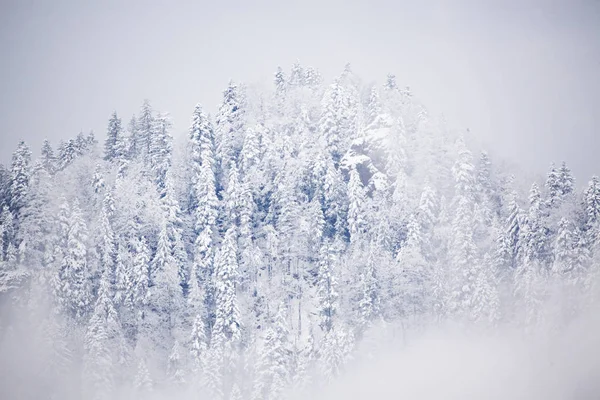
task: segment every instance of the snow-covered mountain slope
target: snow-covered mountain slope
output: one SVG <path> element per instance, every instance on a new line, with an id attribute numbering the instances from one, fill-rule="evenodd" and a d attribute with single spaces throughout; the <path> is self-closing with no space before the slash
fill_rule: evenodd
<path id="1" fill-rule="evenodd" d="M 525 330 L 562 326 L 584 309 L 597 304 L 600 251 L 600 181 L 595 177 L 580 191 L 566 165 L 551 168 L 546 181 L 523 187 L 485 153 L 473 155 L 466 137 L 447 128 L 442 120 L 430 115 L 408 88 L 400 89 L 391 74 L 384 84 L 366 88 L 348 66 L 332 83 L 324 83 L 316 69 L 295 64 L 289 74 L 278 69 L 272 91 L 263 92 L 229 82 L 214 119 L 199 105 L 191 108 L 191 126 L 184 142 L 173 142 L 170 119 L 144 102 L 138 115 L 125 124 L 116 112 L 110 118 L 102 145 L 91 134 L 59 143 L 56 153 L 48 141 L 34 161 L 24 141 L 16 148 L 11 166 L 0 168 L 0 327 L 2 352 L 23 359 L 8 349 L 22 348 L 39 384 L 19 389 L 23 398 L 38 398 L 42 393 L 59 398 L 146 398 L 151 391 L 215 399 L 280 399 L 290 394 L 317 391 L 334 381 L 347 369 L 395 340 L 431 326 L 449 323 L 493 330 L 505 324 Z M 561 307 L 547 306 L 560 297 Z"/>

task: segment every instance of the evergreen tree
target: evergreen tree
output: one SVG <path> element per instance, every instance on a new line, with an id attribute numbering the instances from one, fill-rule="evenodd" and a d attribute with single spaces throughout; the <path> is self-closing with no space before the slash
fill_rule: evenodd
<path id="1" fill-rule="evenodd" d="M 116 310 L 113 304 L 110 281 L 110 268 L 105 268 L 100 281 L 98 296 L 85 336 L 85 347 L 86 351 L 85 366 L 85 372 L 92 397 L 96 399 L 109 399 L 113 397 L 115 388 L 115 363 L 117 343 L 121 338 L 121 331 Z"/>
<path id="2" fill-rule="evenodd" d="M 46 170 L 48 174 L 53 175 L 56 171 L 57 166 L 56 165 L 56 157 L 49 141 L 45 139 L 42 146 L 41 153 L 41 163 L 42 167 Z"/>
<path id="3" fill-rule="evenodd" d="M 396 76 L 395 75 L 390 73 L 390 74 L 387 75 L 386 80 L 384 87 L 387 90 L 397 90 Z"/>
<path id="4" fill-rule="evenodd" d="M 303 86 L 305 83 L 305 75 L 303 67 L 300 64 L 298 60 L 293 63 L 291 70 L 289 83 L 293 86 Z"/>
<path id="5" fill-rule="evenodd" d="M 434 190 L 430 185 L 426 185 L 423 189 L 420 199 L 418 209 L 420 222 L 424 231 L 432 231 L 438 220 L 439 210 L 440 207 L 437 195 Z"/>
<path id="6" fill-rule="evenodd" d="M 558 184 L 560 188 L 560 195 L 564 197 L 565 196 L 573 192 L 575 180 L 565 162 L 563 162 L 558 172 Z"/>
<path id="7" fill-rule="evenodd" d="M 159 114 L 154 117 L 152 131 L 148 148 L 148 153 L 150 165 L 154 175 L 154 179 L 162 196 L 166 188 L 166 175 L 171 165 L 172 137 L 169 131 L 172 125 L 172 123 L 168 114 Z"/>
<path id="8" fill-rule="evenodd" d="M 142 142 L 138 128 L 138 121 L 134 114 L 129 122 L 127 127 L 128 139 L 128 159 L 132 160 L 136 159 L 141 152 L 142 146 Z"/>
<path id="9" fill-rule="evenodd" d="M 95 170 L 92 179 L 92 188 L 93 186 L 94 193 L 99 194 L 104 191 L 105 183 L 100 164 L 96 164 Z"/>
<path id="10" fill-rule="evenodd" d="M 135 391 L 137 396 L 140 400 L 145 398 L 153 392 L 153 383 L 145 360 L 142 356 L 138 362 L 137 373 L 133 382 Z"/>
<path id="11" fill-rule="evenodd" d="M 361 291 L 361 295 L 358 306 L 359 306 L 359 324 L 363 330 L 369 327 L 372 321 L 379 317 L 381 312 L 380 295 L 380 289 L 375 266 L 375 250 L 373 245 L 371 245 L 369 251 L 366 267 L 360 276 Z"/>
<path id="12" fill-rule="evenodd" d="M 74 139 L 70 139 L 66 142 L 61 142 L 58 149 L 57 170 L 62 171 L 72 164 L 74 160 L 78 157 L 78 152 L 76 143 Z"/>
<path id="13" fill-rule="evenodd" d="M 345 149 L 343 143 L 345 132 L 343 132 L 347 110 L 344 100 L 343 88 L 337 79 L 327 90 L 323 99 L 322 107 L 323 111 L 319 123 L 320 131 L 326 142 L 328 152 L 336 165 L 338 164 Z"/>
<path id="14" fill-rule="evenodd" d="M 173 255 L 173 251 L 168 235 L 166 222 L 164 222 L 159 233 L 157 247 L 154 257 L 151 262 L 151 273 L 147 296 L 147 301 L 149 306 L 148 323 L 150 330 L 149 334 L 155 343 L 155 348 L 162 348 L 166 351 L 164 347 L 169 341 L 170 335 L 179 319 L 183 304 L 183 298 L 182 287 L 180 286 L 179 267 Z"/>
<path id="15" fill-rule="evenodd" d="M 229 400 L 243 400 L 243 397 L 238 385 L 234 383 L 232 389 L 230 393 Z"/>
<path id="16" fill-rule="evenodd" d="M 521 252 L 520 257 L 520 261 L 541 262 L 545 261 L 546 245 L 546 230 L 543 224 L 542 203 L 541 194 L 537 184 L 534 183 L 530 189 L 529 198 L 529 209 L 522 222 L 523 228 L 519 229 L 517 241 L 520 243 Z M 513 220 L 513 223 L 517 222 Z"/>
<path id="17" fill-rule="evenodd" d="M 223 362 L 223 373 L 227 376 L 233 372 L 236 353 L 239 349 L 242 328 L 240 311 L 237 296 L 237 283 L 239 278 L 237 257 L 236 230 L 235 226 L 231 226 L 225 233 L 222 244 L 215 258 L 214 284 L 215 320 L 212 332 L 211 344 Z"/>
<path id="18" fill-rule="evenodd" d="M 150 161 L 149 157 L 151 152 L 151 147 L 154 140 L 155 128 L 155 118 L 153 114 L 153 110 L 147 98 L 143 103 L 140 110 L 140 114 L 137 120 L 137 122 L 133 145 L 136 152 L 136 156 L 140 158 L 144 163 L 148 163 Z"/>
<path id="19" fill-rule="evenodd" d="M 465 198 L 470 201 L 474 200 L 474 187 L 475 183 L 474 168 L 472 161 L 472 157 L 471 153 L 466 146 L 462 137 L 457 141 L 458 153 L 458 158 L 452 170 L 454 176 L 456 192 L 457 196 Z"/>
<path id="20" fill-rule="evenodd" d="M 451 253 L 454 281 L 448 302 L 450 311 L 461 313 L 466 312 L 470 310 L 473 293 L 475 289 L 475 283 L 478 273 L 477 268 L 478 264 L 476 248 L 473 239 L 473 212 L 472 205 L 466 197 L 460 197 L 455 217 L 452 224 L 453 239 Z"/>
<path id="21" fill-rule="evenodd" d="M 87 228 L 80 209 L 78 200 L 76 198 L 70 209 L 67 204 L 65 209 L 70 211 L 67 223 L 66 242 L 66 246 L 60 267 L 58 279 L 59 284 L 58 291 L 58 299 L 64 310 L 68 315 L 78 320 L 83 320 L 87 314 L 92 303 L 90 281 L 88 266 L 88 252 L 86 243 L 88 236 Z"/>
<path id="22" fill-rule="evenodd" d="M 496 274 L 494 268 L 494 264 L 491 256 L 486 254 L 482 263 L 478 265 L 472 292 L 469 300 L 470 306 L 470 318 L 475 321 L 479 322 L 481 321 L 493 325 L 497 323 L 500 317 L 500 301 L 497 287 Z"/>
<path id="23" fill-rule="evenodd" d="M 116 252 L 115 237 L 111 221 L 114 210 L 114 205 L 111 193 L 107 192 L 104 197 L 102 208 L 101 220 L 102 238 L 99 254 L 101 255 L 101 262 L 104 268 L 110 271 L 114 271 Z"/>
<path id="24" fill-rule="evenodd" d="M 518 263 L 518 258 L 522 251 L 522 244 L 519 240 L 522 222 L 522 212 L 518 204 L 516 193 L 513 193 L 513 195 L 509 205 L 509 212 L 505 227 L 505 243 L 507 247 L 506 251 L 508 256 L 508 267 L 514 269 Z"/>
<path id="25" fill-rule="evenodd" d="M 18 223 L 22 218 L 20 211 L 26 205 L 29 188 L 31 173 L 31 152 L 25 141 L 20 141 L 16 150 L 13 154 L 11 168 L 11 182 L 9 194 L 10 194 L 10 208 Z"/>
<path id="26" fill-rule="evenodd" d="M 561 179 L 560 172 L 558 171 L 553 163 L 548 173 L 545 185 L 547 192 L 547 198 L 546 202 L 549 207 L 555 207 L 558 203 L 562 194 Z"/>
<path id="27" fill-rule="evenodd" d="M 276 71 L 274 79 L 276 94 L 279 96 L 284 96 L 287 89 L 287 83 L 285 75 L 281 67 L 277 67 L 277 71 Z"/>
<path id="28" fill-rule="evenodd" d="M 557 234 L 553 246 L 554 262 L 551 270 L 556 274 L 563 274 L 572 270 L 574 266 L 573 251 L 573 236 L 572 225 L 566 218 L 562 218 L 559 223 Z"/>
<path id="29" fill-rule="evenodd" d="M 107 133 L 107 137 L 104 144 L 104 159 L 108 161 L 112 161 L 121 157 L 121 153 L 123 149 L 121 149 L 122 138 L 121 137 L 123 134 L 121 123 L 121 119 L 117 115 L 116 111 L 114 111 L 111 116 L 109 120 Z"/>
<path id="30" fill-rule="evenodd" d="M 208 348 L 205 325 L 200 314 L 197 314 L 194 320 L 191 333 L 190 342 L 190 351 L 192 358 L 192 370 L 202 378 L 200 379 L 206 379 L 208 355 Z"/>
<path id="31" fill-rule="evenodd" d="M 226 167 L 230 165 L 230 162 L 236 160 L 242 146 L 245 121 L 244 110 L 242 107 L 242 101 L 239 87 L 230 81 L 228 87 L 223 93 L 223 101 L 219 108 L 216 119 L 215 139 L 217 148 L 216 152 L 220 159 L 225 174 L 226 172 Z"/>
<path id="32" fill-rule="evenodd" d="M 242 173 L 246 175 L 249 174 L 250 170 L 253 166 L 257 165 L 259 161 L 261 151 L 260 146 L 260 138 L 258 132 L 254 129 L 248 128 L 245 135 L 244 139 L 244 143 L 241 151 L 240 168 Z"/>
<path id="33" fill-rule="evenodd" d="M 168 361 L 167 372 L 167 377 L 170 383 L 175 386 L 180 387 L 186 383 L 184 373 L 179 347 L 179 342 L 176 340 L 171 350 Z"/>
<path id="34" fill-rule="evenodd" d="M 327 333 L 333 328 L 334 321 L 338 308 L 338 301 L 339 295 L 337 291 L 337 281 L 334 270 L 335 260 L 335 256 L 330 243 L 326 240 L 322 245 L 319 254 L 319 267 L 317 279 L 317 290 L 320 306 L 319 312 L 321 319 L 320 327 Z"/>
<path id="35" fill-rule="evenodd" d="M 315 67 L 308 66 L 305 70 L 305 81 L 307 86 L 314 88 L 319 85 L 321 84 L 322 79 L 320 74 L 319 71 L 314 68 Z"/>
<path id="36" fill-rule="evenodd" d="M 592 259 L 588 244 L 585 236 L 581 230 L 576 227 L 573 232 L 572 241 L 572 268 L 567 273 L 567 278 L 569 283 L 579 288 L 583 288 L 583 282 L 584 278 L 588 272 Z"/>
<path id="37" fill-rule="evenodd" d="M 281 398 L 283 392 L 289 386 L 290 376 L 290 361 L 291 351 L 288 339 L 289 332 L 286 325 L 285 306 L 280 305 L 271 327 L 266 330 L 265 337 L 261 354 L 257 364 L 258 371 L 254 385 L 252 398 L 257 399 L 276 399 Z"/>
<path id="38" fill-rule="evenodd" d="M 594 176 L 589 183 L 587 188 L 584 193 L 584 202 L 585 228 L 590 234 L 590 240 L 593 240 L 593 236 L 596 235 L 600 227 L 598 223 L 600 220 L 600 179 L 596 176 Z"/>
<path id="39" fill-rule="evenodd" d="M 131 306 L 138 311 L 142 318 L 147 304 L 147 296 L 149 284 L 150 256 L 150 251 L 145 237 L 140 237 L 136 236 L 133 243 L 132 266 L 130 285 L 130 287 L 126 289 L 130 294 L 125 296 L 131 299 Z"/>
<path id="40" fill-rule="evenodd" d="M 15 234 L 14 229 L 14 217 L 8 206 L 4 206 L 0 215 L 0 261 L 3 261 L 7 259 L 8 249 L 9 245 L 15 246 L 14 245 Z"/>
<path id="41" fill-rule="evenodd" d="M 369 124 L 373 123 L 376 119 L 381 113 L 381 106 L 379 97 L 379 93 L 376 86 L 373 86 L 371 89 L 367 111 L 368 116 L 367 121 Z"/>
<path id="42" fill-rule="evenodd" d="M 336 378 L 341 375 L 344 365 L 348 358 L 350 352 L 352 348 L 354 339 L 352 335 L 347 332 L 344 328 L 336 327 L 326 333 L 323 339 L 321 347 L 321 369 L 322 377 L 325 383 L 330 383 Z"/>
<path id="43" fill-rule="evenodd" d="M 355 168 L 350 171 L 350 179 L 348 185 L 349 204 L 348 215 L 348 223 L 352 242 L 358 239 L 364 228 L 364 217 L 363 215 L 364 211 L 363 206 L 365 199 L 364 189 L 358 172 Z"/>

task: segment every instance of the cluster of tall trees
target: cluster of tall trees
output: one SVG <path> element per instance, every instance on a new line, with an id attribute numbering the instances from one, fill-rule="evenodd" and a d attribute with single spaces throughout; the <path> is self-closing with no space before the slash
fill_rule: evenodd
<path id="1" fill-rule="evenodd" d="M 0 167 L 0 333 L 4 347 L 26 339 L 34 342 L 41 385 L 30 389 L 49 391 L 59 398 L 145 397 L 151 391 L 174 390 L 201 399 L 283 399 L 291 393 L 325 385 L 342 373 L 348 362 L 377 347 L 377 340 L 368 340 L 377 326 L 412 328 L 451 320 L 491 327 L 507 322 L 529 329 L 547 321 L 565 321 L 598 301 L 600 253 L 600 180 L 596 177 L 580 192 L 567 165 L 552 166 L 544 182 L 534 182 L 527 195 L 508 172 L 494 165 L 486 153 L 474 157 L 462 135 L 451 132 L 389 74 L 384 85 L 366 85 L 347 67 L 331 84 L 324 84 L 318 70 L 295 63 L 289 73 L 277 69 L 272 91 L 260 92 L 229 82 L 214 118 L 196 104 L 185 141 L 173 141 L 169 115 L 155 112 L 147 100 L 127 124 L 114 112 L 110 117 L 103 146 L 91 134 L 60 143 L 56 152 L 47 140 L 35 161 L 26 143 L 19 143 L 9 167 Z M 559 307 L 544 307 L 554 299 L 560 299 Z"/>

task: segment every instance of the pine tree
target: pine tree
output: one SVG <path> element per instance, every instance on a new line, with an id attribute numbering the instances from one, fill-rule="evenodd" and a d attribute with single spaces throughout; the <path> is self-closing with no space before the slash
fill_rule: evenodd
<path id="1" fill-rule="evenodd" d="M 243 400 L 243 397 L 238 385 L 234 383 L 231 391 L 229 396 L 229 400 Z"/>
<path id="2" fill-rule="evenodd" d="M 364 228 L 364 215 L 363 217 L 364 209 L 365 195 L 363 186 L 358 172 L 355 168 L 350 171 L 350 179 L 348 185 L 348 192 L 349 198 L 348 221 L 349 229 L 352 241 L 356 241 L 360 236 Z"/>
<path id="3" fill-rule="evenodd" d="M 154 118 L 153 122 L 152 133 L 148 149 L 149 153 L 149 160 L 151 168 L 154 174 L 154 179 L 160 192 L 163 196 L 166 189 L 166 176 L 171 164 L 172 143 L 173 139 L 170 133 L 172 123 L 168 114 L 157 114 Z"/>
<path id="4" fill-rule="evenodd" d="M 560 181 L 561 179 L 560 172 L 558 171 L 553 163 L 550 168 L 550 170 L 548 173 L 545 185 L 547 192 L 547 198 L 546 202 L 549 207 L 555 207 L 558 203 L 562 194 L 561 182 Z"/>
<path id="5" fill-rule="evenodd" d="M 543 225 L 542 203 L 541 194 L 537 184 L 534 183 L 530 189 L 529 198 L 529 209 L 522 222 L 522 229 L 519 229 L 517 241 L 520 243 L 521 254 L 519 254 L 520 261 L 526 260 L 542 262 L 545 258 L 546 248 L 546 231 Z"/>
<path id="6" fill-rule="evenodd" d="M 311 254 L 318 254 L 321 245 L 321 241 L 324 235 L 325 221 L 319 194 L 317 193 L 310 202 L 308 206 L 307 219 L 309 226 L 308 236 L 311 242 L 310 251 Z"/>
<path id="7" fill-rule="evenodd" d="M 216 192 L 216 186 L 214 144 L 214 138 L 212 126 L 208 118 L 202 111 L 201 107 L 197 105 L 194 112 L 192 126 L 190 130 L 190 142 L 192 154 L 192 194 L 191 211 L 193 215 L 195 240 L 194 244 L 192 272 L 189 279 L 199 279 L 203 289 L 202 295 L 199 288 L 195 295 L 199 301 L 201 297 L 207 308 L 207 314 L 211 317 L 207 322 L 210 327 L 213 323 L 214 307 L 214 289 L 212 282 L 215 266 L 213 265 L 215 252 L 213 240 L 216 230 L 218 211 L 218 200 Z M 193 287 L 188 283 L 188 287 Z"/>
<path id="8" fill-rule="evenodd" d="M 567 273 L 572 270 L 574 266 L 573 251 L 573 237 L 572 224 L 564 217 L 559 221 L 558 231 L 553 246 L 554 262 L 552 266 L 552 271 L 556 274 L 562 274 Z"/>
<path id="9" fill-rule="evenodd" d="M 387 75 L 386 80 L 384 87 L 387 90 L 397 90 L 396 76 L 395 75 L 390 73 L 390 74 Z"/>
<path id="10" fill-rule="evenodd" d="M 358 306 L 359 306 L 359 325 L 363 331 L 364 330 L 369 327 L 372 321 L 379 317 L 381 312 L 380 295 L 380 289 L 375 266 L 375 253 L 374 245 L 371 245 L 369 251 L 366 267 L 360 275 L 361 295 Z"/>
<path id="11" fill-rule="evenodd" d="M 184 373 L 179 347 L 179 343 L 176 339 L 172 348 L 168 359 L 167 374 L 167 378 L 172 385 L 179 387 L 183 386 L 186 383 Z"/>
<path id="12" fill-rule="evenodd" d="M 13 154 L 11 168 L 11 182 L 9 194 L 10 194 L 10 208 L 18 223 L 22 218 L 20 211 L 26 205 L 29 188 L 31 173 L 31 152 L 25 141 L 20 141 L 16 150 Z"/>
<path id="13" fill-rule="evenodd" d="M 226 167 L 229 166 L 231 161 L 236 161 L 242 146 L 245 121 L 244 112 L 242 105 L 242 94 L 239 87 L 230 81 L 228 87 L 223 93 L 223 101 L 217 113 L 216 122 L 215 139 L 217 148 L 216 152 L 221 161 L 221 164 L 226 174 Z"/>
<path id="14" fill-rule="evenodd" d="M 585 229 L 589 232 L 588 236 L 590 241 L 594 240 L 594 236 L 600 232 L 600 227 L 599 223 L 600 219 L 600 179 L 596 176 L 594 176 L 589 183 L 587 188 L 584 193 L 584 209 Z"/>
<path id="15" fill-rule="evenodd" d="M 317 279 L 317 290 L 320 306 L 319 312 L 321 319 L 320 327 L 327 333 L 333 328 L 334 321 L 338 308 L 338 299 L 339 295 L 337 291 L 337 281 L 334 270 L 335 260 L 335 256 L 330 243 L 327 241 L 322 244 L 319 254 L 319 267 Z"/>
<path id="16" fill-rule="evenodd" d="M 423 229 L 430 232 L 432 231 L 438 220 L 439 211 L 440 207 L 436 192 L 434 190 L 428 183 L 423 189 L 420 199 L 418 209 L 419 215 L 419 219 Z"/>
<path id="17" fill-rule="evenodd" d="M 303 67 L 300 64 L 298 60 L 293 63 L 291 70 L 289 83 L 293 86 L 303 86 L 305 83 L 305 75 Z"/>
<path id="18" fill-rule="evenodd" d="M 107 191 L 104 197 L 102 208 L 101 221 L 101 228 L 102 240 L 100 244 L 100 249 L 99 253 L 101 256 L 101 262 L 104 268 L 113 271 L 115 263 L 116 253 L 115 237 L 111 221 L 112 216 L 114 212 L 114 204 L 111 193 Z"/>
<path id="19" fill-rule="evenodd" d="M 575 180 L 565 162 L 563 162 L 558 172 L 559 177 L 558 180 L 558 184 L 560 188 L 560 195 L 564 197 L 565 196 L 573 192 Z"/>
<path id="20" fill-rule="evenodd" d="M 466 197 L 460 197 L 459 202 L 452 225 L 453 240 L 451 254 L 452 261 L 454 282 L 452 291 L 450 295 L 449 303 L 450 311 L 454 311 L 459 313 L 468 312 L 472 306 L 473 291 L 475 290 L 475 282 L 478 273 L 477 268 L 478 262 L 476 248 L 473 239 L 473 210 L 472 205 Z"/>
<path id="21" fill-rule="evenodd" d="M 91 305 L 91 290 L 89 278 L 88 263 L 88 254 L 86 242 L 88 237 L 87 227 L 84 220 L 79 207 L 79 203 L 76 198 L 71 207 L 66 206 L 65 209 L 69 211 L 69 216 L 66 235 L 66 247 L 64 251 L 64 255 L 60 266 L 58 280 L 59 284 L 58 291 L 59 301 L 66 313 L 77 320 L 83 320 L 87 314 Z"/>
<path id="22" fill-rule="evenodd" d="M 129 160 L 133 160 L 137 158 L 141 151 L 142 147 L 142 143 L 140 135 L 138 128 L 138 123 L 137 119 L 134 114 L 129 122 L 127 127 L 128 139 L 128 149 L 127 156 Z"/>
<path id="23" fill-rule="evenodd" d="M 239 176 L 237 167 L 233 162 L 229 168 L 228 180 L 224 198 L 226 224 L 233 224 L 239 226 L 239 214 L 240 192 Z"/>
<path id="24" fill-rule="evenodd" d="M 244 143 L 241 151 L 240 158 L 240 169 L 243 174 L 247 175 L 252 167 L 258 164 L 260 156 L 261 151 L 260 146 L 260 138 L 258 132 L 252 128 L 248 128 L 245 135 L 244 139 Z"/>
<path id="25" fill-rule="evenodd" d="M 500 301 L 497 287 L 496 274 L 492 257 L 487 253 L 482 263 L 478 265 L 472 292 L 469 300 L 470 306 L 470 316 L 471 320 L 478 322 L 482 321 L 493 326 L 499 321 Z"/>
<path id="26" fill-rule="evenodd" d="M 474 192 L 475 178 L 474 174 L 475 170 L 472 161 L 472 157 L 471 153 L 466 146 L 462 137 L 457 142 L 458 154 L 458 158 L 452 170 L 454 176 L 456 192 L 457 196 L 464 197 L 470 201 L 474 200 Z"/>
<path id="27" fill-rule="evenodd" d="M 99 194 L 101 194 L 104 190 L 105 186 L 105 182 L 104 178 L 100 164 L 96 164 L 96 165 L 92 179 L 92 187 L 94 191 L 94 193 Z"/>
<path id="28" fill-rule="evenodd" d="M 155 118 L 153 114 L 153 110 L 149 102 L 146 98 L 141 106 L 139 118 L 138 116 L 134 140 L 134 147 L 136 152 L 136 156 L 140 158 L 144 163 L 148 163 L 151 150 L 152 143 L 154 139 Z"/>
<path id="29" fill-rule="evenodd" d="M 85 348 L 86 352 L 85 363 L 85 374 L 88 380 L 89 389 L 94 399 L 111 399 L 115 388 L 115 363 L 117 343 L 121 338 L 121 331 L 116 310 L 113 304 L 110 281 L 110 268 L 105 268 L 100 281 L 98 296 L 85 336 Z"/>
<path id="30" fill-rule="evenodd" d="M 190 341 L 190 351 L 192 358 L 192 368 L 194 372 L 204 379 L 206 379 L 208 354 L 208 348 L 205 325 L 200 314 L 197 314 L 194 320 L 191 332 Z"/>
<path id="31" fill-rule="evenodd" d="M 184 222 L 182 218 L 182 211 L 179 203 L 176 198 L 172 175 L 168 173 L 166 179 L 166 187 L 164 196 L 162 199 L 162 204 L 166 220 L 166 230 L 172 257 L 177 266 L 180 284 L 184 288 L 188 280 L 189 272 L 189 266 L 188 255 L 186 251 L 184 239 Z"/>
<path id="32" fill-rule="evenodd" d="M 215 259 L 214 284 L 215 320 L 212 332 L 211 344 L 222 358 L 224 375 L 233 373 L 235 354 L 239 348 L 241 337 L 241 317 L 237 297 L 237 284 L 239 277 L 237 256 L 236 227 L 231 225 L 225 233 L 221 247 L 217 253 Z"/>
<path id="33" fill-rule="evenodd" d="M 146 364 L 146 360 L 142 357 L 138 363 L 137 372 L 133 383 L 137 396 L 140 400 L 145 398 L 153 392 L 153 383 L 148 369 Z"/>
<path id="34" fill-rule="evenodd" d="M 129 267 L 127 246 L 121 238 L 116 239 L 115 262 L 115 288 L 114 301 L 117 306 L 125 305 L 130 306 L 133 304 L 132 296 L 133 296 L 132 286 L 133 276 L 132 271 Z"/>
<path id="35" fill-rule="evenodd" d="M 3 261 L 7 259 L 8 249 L 9 245 L 14 245 L 15 236 L 14 227 L 14 217 L 8 206 L 4 206 L 0 215 L 0 261 Z"/>
<path id="36" fill-rule="evenodd" d="M 518 258 L 522 251 L 522 244 L 519 240 L 522 222 L 522 212 L 518 204 L 516 193 L 514 192 L 509 206 L 509 212 L 505 227 L 505 238 L 508 256 L 508 268 L 516 268 Z"/>
<path id="37" fill-rule="evenodd" d="M 589 269 L 592 259 L 588 244 L 585 236 L 581 230 L 576 227 L 573 232 L 572 241 L 572 268 L 567 273 L 567 278 L 570 284 L 581 289 L 583 286 L 583 281 Z"/>
<path id="38" fill-rule="evenodd" d="M 61 171 L 67 168 L 78 156 L 77 146 L 75 141 L 72 139 L 70 139 L 66 142 L 62 142 L 59 144 L 57 164 L 57 170 Z"/>
<path id="39" fill-rule="evenodd" d="M 179 267 L 176 262 L 168 235 L 166 222 L 163 222 L 158 238 L 157 248 L 154 257 L 151 262 L 150 282 L 146 298 L 149 307 L 149 311 L 147 317 L 150 330 L 149 335 L 155 344 L 155 348 L 162 348 L 166 351 L 164 347 L 169 341 L 170 335 L 179 319 L 183 304 L 183 295 L 179 275 Z"/>
<path id="40" fill-rule="evenodd" d="M 381 114 L 381 105 L 379 97 L 379 93 L 376 86 L 373 86 L 371 89 L 367 111 L 368 118 L 367 119 L 367 123 L 371 124 L 375 121 L 377 117 Z"/>
<path id="41" fill-rule="evenodd" d="M 130 287 L 126 289 L 131 294 L 125 296 L 130 298 L 132 303 L 131 306 L 140 313 L 142 313 L 147 304 L 147 296 L 149 283 L 150 251 L 145 237 L 138 237 L 136 236 L 133 243 L 132 268 Z"/>
<path id="42" fill-rule="evenodd" d="M 322 106 L 323 111 L 319 123 L 319 127 L 321 134 L 325 139 L 328 151 L 336 166 L 339 162 L 344 151 L 343 144 L 344 135 L 343 126 L 347 111 L 344 102 L 343 89 L 338 80 L 336 80 L 328 88 L 323 99 Z"/>
<path id="43" fill-rule="evenodd" d="M 276 94 L 281 97 L 283 97 L 284 96 L 287 89 L 287 83 L 285 75 L 281 67 L 277 67 L 277 71 L 276 71 L 274 79 L 275 87 Z"/>
<path id="44" fill-rule="evenodd" d="M 308 66 L 305 71 L 305 81 L 307 86 L 314 88 L 321 84 L 322 78 L 318 70 L 317 71 L 314 67 Z"/>
<path id="45" fill-rule="evenodd" d="M 322 187 L 323 199 L 323 207 L 326 225 L 325 226 L 325 236 L 330 238 L 334 236 L 345 237 L 347 227 L 345 226 L 347 210 L 347 192 L 344 187 L 343 181 L 340 172 L 335 168 L 333 162 L 325 162 L 325 171 L 323 175 L 319 177 L 320 183 Z"/>
<path id="46" fill-rule="evenodd" d="M 203 113 L 200 105 L 197 105 L 194 112 L 192 126 L 190 129 L 190 142 L 192 154 L 192 161 L 193 176 L 192 180 L 193 190 L 193 200 L 191 209 L 195 214 L 196 218 L 195 225 L 195 230 L 197 234 L 206 228 L 212 229 L 215 225 L 217 216 L 217 204 L 215 168 L 214 141 L 213 129 L 207 116 Z"/>
<path id="47" fill-rule="evenodd" d="M 426 268 L 426 264 L 423 250 L 428 247 L 425 242 L 421 229 L 421 226 L 414 215 L 411 215 L 407 224 L 406 238 L 398 252 L 396 259 L 401 269 L 401 283 L 396 284 L 402 288 L 403 295 L 400 297 L 402 304 L 397 305 L 398 311 L 404 315 L 412 315 L 421 314 L 428 306 L 427 294 L 429 287 L 430 276 Z"/>
<path id="48" fill-rule="evenodd" d="M 280 305 L 271 327 L 266 330 L 263 346 L 257 365 L 258 372 L 256 378 L 253 389 L 253 399 L 276 399 L 281 398 L 283 391 L 290 385 L 290 361 L 291 351 L 288 338 L 289 332 L 286 324 L 285 305 Z"/>
<path id="49" fill-rule="evenodd" d="M 321 344 L 321 372 L 324 383 L 330 383 L 342 373 L 344 365 L 349 357 L 349 354 L 352 348 L 354 340 L 353 336 L 347 332 L 343 327 L 336 327 L 326 333 Z"/>
<path id="50" fill-rule="evenodd" d="M 56 159 L 54 152 L 50 143 L 47 139 L 45 139 L 42 146 L 41 153 L 41 163 L 42 167 L 46 170 L 49 175 L 53 175 L 56 171 L 57 166 L 56 165 L 57 160 Z"/>
<path id="51" fill-rule="evenodd" d="M 122 141 L 121 137 L 123 134 L 121 120 L 117 115 L 116 111 L 114 111 L 111 116 L 109 120 L 107 132 L 107 137 L 104 144 L 104 159 L 108 161 L 112 161 L 119 158 L 121 154 L 122 149 L 120 148 Z"/>

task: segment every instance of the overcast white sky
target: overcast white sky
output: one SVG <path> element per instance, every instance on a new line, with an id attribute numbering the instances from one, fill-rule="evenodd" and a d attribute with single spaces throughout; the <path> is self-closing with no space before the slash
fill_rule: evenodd
<path id="1" fill-rule="evenodd" d="M 229 78 L 247 82 L 270 80 L 277 64 L 288 68 L 297 57 L 305 65 L 318 66 L 328 79 L 340 73 L 347 61 L 364 80 L 383 82 L 386 73 L 394 72 L 400 84 L 409 86 L 433 113 L 444 113 L 453 128 L 468 128 L 503 157 L 518 161 L 533 172 L 544 172 L 551 161 L 567 160 L 581 182 L 600 170 L 600 2 L 595 0 L 449 1 L 250 1 L 134 1 L 0 0 L 0 161 L 7 162 L 18 140 L 22 137 L 37 150 L 45 136 L 54 142 L 93 129 L 103 138 L 108 116 L 115 108 L 127 121 L 146 97 L 158 110 L 171 112 L 178 132 L 187 129 L 191 112 L 197 101 L 214 110 Z"/>

